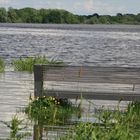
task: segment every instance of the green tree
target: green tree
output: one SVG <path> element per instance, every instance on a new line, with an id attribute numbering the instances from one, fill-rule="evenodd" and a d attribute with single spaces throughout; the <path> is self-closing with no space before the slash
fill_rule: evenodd
<path id="1" fill-rule="evenodd" d="M 63 20 L 62 18 L 63 12 L 59 10 L 55 9 L 56 10 L 49 10 L 47 16 L 46 15 L 47 20 L 45 20 L 49 23 L 63 23 L 62 19 Z"/>
<path id="2" fill-rule="evenodd" d="M 136 15 L 136 19 L 137 23 L 139 23 L 140 25 L 140 13 Z"/>
<path id="3" fill-rule="evenodd" d="M 8 10 L 8 17 L 7 21 L 11 23 L 16 23 L 17 22 L 19 18 L 16 12 L 16 9 L 13 9 L 11 6 Z"/>
<path id="4" fill-rule="evenodd" d="M 95 16 L 92 17 L 86 21 L 86 23 L 91 24 L 98 24 L 99 23 L 99 19 Z"/>
<path id="5" fill-rule="evenodd" d="M 92 24 L 132 24 L 140 24 L 140 13 L 136 15 L 132 14 L 125 14 L 117 13 L 116 16 L 104 15 L 99 15 L 96 13 L 95 13 L 91 15 L 75 15 L 65 10 L 57 9 L 42 9 L 38 10 L 33 8 L 28 7 L 20 9 L 13 9 L 12 7 L 8 8 L 8 11 L 6 11 L 6 9 L 1 7 L 0 10 L 0 22 L 19 23 L 19 22 L 26 23 L 50 23 L 75 24 L 83 23 Z"/>
<path id="6" fill-rule="evenodd" d="M 69 23 L 73 24 L 80 23 L 78 17 L 79 16 L 74 15 L 71 13 L 67 11 L 64 11 L 63 17 L 64 21 L 64 23 L 70 24 Z"/>
<path id="7" fill-rule="evenodd" d="M 39 14 L 41 18 L 41 23 L 46 23 L 47 22 L 46 19 L 48 13 L 46 9 L 40 9 L 39 12 Z"/>
<path id="8" fill-rule="evenodd" d="M 117 23 L 122 23 L 123 15 L 121 13 L 117 13 L 115 17 L 114 16 L 114 21 Z"/>
<path id="9" fill-rule="evenodd" d="M 109 16 L 103 15 L 105 16 L 100 16 L 99 19 L 99 23 L 104 24 L 109 24 L 110 22 Z"/>
<path id="10" fill-rule="evenodd" d="M 122 23 L 127 24 L 131 24 L 135 23 L 134 15 L 132 14 L 124 14 L 123 16 Z"/>
<path id="11" fill-rule="evenodd" d="M 6 22 L 7 20 L 7 14 L 6 9 L 1 7 L 0 10 L 0 22 Z"/>
<path id="12" fill-rule="evenodd" d="M 42 18 L 39 11 L 33 8 L 27 8 L 29 7 L 21 9 L 18 11 L 20 18 L 21 16 L 22 21 L 26 23 L 41 23 L 42 22 Z"/>

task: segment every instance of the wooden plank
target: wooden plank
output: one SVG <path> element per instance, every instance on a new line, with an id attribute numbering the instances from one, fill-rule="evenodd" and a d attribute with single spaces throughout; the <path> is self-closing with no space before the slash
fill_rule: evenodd
<path id="1" fill-rule="evenodd" d="M 80 95 L 82 94 L 84 98 L 89 99 L 95 99 L 112 100 L 119 100 L 122 98 L 125 100 L 134 100 L 138 99 L 139 101 L 140 93 L 139 85 L 136 85 L 135 89 L 133 91 L 133 85 L 131 84 L 122 84 L 104 83 L 85 83 L 67 82 L 62 82 L 46 81 L 48 82 L 44 82 L 44 88 L 47 95 L 63 97 L 68 98 L 74 98 L 82 96 Z"/>
<path id="2" fill-rule="evenodd" d="M 56 66 L 52 66 L 47 68 L 47 69 L 45 73 L 44 71 L 44 80 L 49 81 L 60 81 L 75 82 L 73 81 L 80 82 L 91 82 L 106 83 L 104 82 L 111 83 L 131 83 L 133 84 L 140 83 L 140 69 L 138 68 L 132 69 L 134 68 L 120 68 L 116 67 L 111 68 L 107 67 L 92 67 L 86 66 L 88 67 L 72 66 L 68 66 L 60 67 Z M 45 71 L 45 69 L 43 70 Z"/>
<path id="3" fill-rule="evenodd" d="M 82 92 L 87 91 L 91 92 L 94 91 L 113 91 L 111 92 L 115 91 L 119 92 L 123 91 L 124 92 L 135 91 L 140 92 L 139 85 L 135 85 L 135 87 L 133 90 L 133 85 L 131 84 L 118 84 L 114 83 L 116 84 L 110 83 L 84 83 L 68 82 L 59 82 L 49 81 L 45 81 L 44 84 L 43 88 L 45 89 L 52 90 L 61 90 L 74 91 L 78 91 L 78 90 Z"/>
<path id="4" fill-rule="evenodd" d="M 55 65 L 57 66 L 51 65 L 43 65 L 43 67 L 44 71 L 48 71 L 49 69 L 53 70 L 57 70 L 72 71 L 78 71 L 80 70 L 84 72 L 84 71 L 88 71 L 89 73 L 89 71 L 94 72 L 140 72 L 140 68 L 136 68 L 124 67 L 104 67 L 88 66 L 73 66 L 67 65 L 69 66 L 65 65 L 67 66 L 63 65 Z"/>
<path id="5" fill-rule="evenodd" d="M 50 90 L 45 90 L 45 95 L 50 96 L 52 96 L 62 98 L 76 99 L 78 98 L 79 100 L 82 96 L 83 99 L 90 99 L 105 100 L 116 100 L 131 101 L 140 101 L 140 93 L 138 92 L 99 92 L 101 91 L 96 92 L 92 91 L 94 92 L 84 92 L 84 93 L 76 91 L 60 91 L 56 90 L 58 91 Z"/>
<path id="6" fill-rule="evenodd" d="M 55 75 L 47 75 L 49 74 L 45 75 L 46 76 L 45 81 L 61 81 L 72 82 L 76 82 L 91 83 L 120 83 L 124 84 L 122 83 L 131 84 L 139 84 L 140 82 L 140 77 L 130 77 L 114 76 L 97 76 L 97 75 L 89 77 L 81 77 L 75 76 L 75 77 L 71 75 L 59 75 L 53 76 Z"/>

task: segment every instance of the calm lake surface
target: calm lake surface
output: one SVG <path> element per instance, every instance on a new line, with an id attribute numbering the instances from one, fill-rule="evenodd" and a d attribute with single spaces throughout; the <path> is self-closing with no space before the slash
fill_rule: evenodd
<path id="1" fill-rule="evenodd" d="M 15 59 L 22 57 L 47 56 L 49 59 L 60 60 L 73 65 L 81 65 L 104 66 L 119 66 L 140 67 L 140 26 L 120 25 L 61 25 L 27 24 L 0 24 L 0 57 L 4 58 L 8 67 L 5 73 L 0 74 L 0 121 L 10 121 L 12 116 L 14 115 L 19 108 L 22 108 L 27 105 L 29 101 L 28 99 L 30 94 L 34 95 L 33 94 L 33 75 L 28 73 L 18 72 L 14 72 L 12 68 L 9 66 L 14 58 Z M 7 137 L 9 133 L 9 129 L 8 129 L 0 122 L 0 139 L 3 139 Z M 101 104 L 110 105 L 114 105 L 118 103 L 114 101 L 113 102 L 105 101 L 94 101 L 95 105 L 100 106 Z M 49 135 L 48 139 L 53 139 L 57 136 L 54 132 L 49 132 L 48 135 Z M 33 130 L 32 125 L 29 129 L 32 133 Z M 124 102 L 123 101 L 122 106 L 124 106 L 128 103 Z M 86 120 L 86 116 L 87 115 L 83 116 L 83 120 Z M 89 112 L 93 113 L 94 109 Z M 20 113 L 20 117 L 24 116 Z"/>

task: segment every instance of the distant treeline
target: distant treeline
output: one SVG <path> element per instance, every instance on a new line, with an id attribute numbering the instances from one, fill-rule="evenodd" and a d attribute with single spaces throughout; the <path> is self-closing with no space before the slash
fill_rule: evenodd
<path id="1" fill-rule="evenodd" d="M 38 9 L 31 8 L 15 9 L 10 7 L 7 11 L 5 8 L 0 8 L 0 22 L 6 23 L 4 22 L 11 23 L 57 23 L 62 24 L 60 23 L 67 24 L 107 24 L 140 24 L 140 13 L 136 15 L 132 14 L 123 14 L 119 13 L 115 16 L 105 15 L 100 15 L 96 13 L 92 15 L 75 15 L 65 10 L 51 9 L 42 9 L 36 10 Z"/>

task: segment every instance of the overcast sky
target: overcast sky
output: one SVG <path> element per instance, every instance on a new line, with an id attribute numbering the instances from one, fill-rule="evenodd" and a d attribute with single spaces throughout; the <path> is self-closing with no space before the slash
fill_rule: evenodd
<path id="1" fill-rule="evenodd" d="M 7 7 L 5 8 L 11 7 L 16 8 L 31 7 L 39 9 L 40 8 L 51 8 L 64 9 L 69 11 L 75 14 L 79 14 L 81 15 L 86 14 L 91 14 L 95 13 L 102 14 L 107 14 L 114 15 L 117 13 L 131 13 L 135 14 L 140 13 L 140 0 L 0 0 L 0 7 Z"/>

